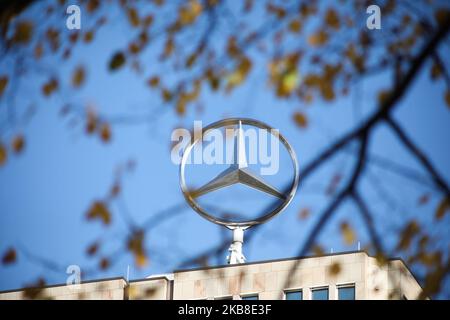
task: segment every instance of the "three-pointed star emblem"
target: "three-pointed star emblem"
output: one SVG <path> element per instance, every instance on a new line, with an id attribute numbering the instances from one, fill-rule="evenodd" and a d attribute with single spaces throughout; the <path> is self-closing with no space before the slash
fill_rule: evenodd
<path id="1" fill-rule="evenodd" d="M 211 192 L 215 190 L 230 186 L 239 183 L 241 183 L 253 188 L 269 194 L 285 201 L 286 196 L 274 187 L 272 186 L 261 177 L 253 172 L 248 167 L 243 130 L 241 120 L 239 123 L 235 137 L 234 146 L 234 163 L 210 181 L 201 187 L 189 193 L 195 198 Z"/>

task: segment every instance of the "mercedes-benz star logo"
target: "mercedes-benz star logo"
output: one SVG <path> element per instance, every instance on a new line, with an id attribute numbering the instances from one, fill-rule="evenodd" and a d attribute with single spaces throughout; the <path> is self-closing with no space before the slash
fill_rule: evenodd
<path id="1" fill-rule="evenodd" d="M 214 123 L 204 128 L 200 137 L 193 141 L 186 149 L 181 160 L 180 171 L 180 183 L 182 191 L 188 203 L 195 211 L 208 220 L 217 224 L 222 225 L 234 231 L 233 239 L 233 243 L 230 248 L 231 254 L 228 258 L 228 263 L 242 263 L 245 259 L 242 253 L 243 230 L 255 225 L 265 222 L 279 213 L 284 210 L 294 197 L 299 182 L 297 158 L 294 151 L 284 137 L 276 131 L 276 136 L 283 144 L 287 150 L 291 158 L 293 169 L 293 175 L 291 183 L 285 190 L 281 191 L 276 188 L 266 181 L 259 175 L 249 169 L 246 154 L 246 150 L 242 125 L 253 126 L 266 131 L 274 135 L 274 130 L 266 124 L 255 120 L 243 118 L 232 118 L 222 120 Z M 185 167 L 190 154 L 195 144 L 200 143 L 205 135 L 211 130 L 231 126 L 236 127 L 237 133 L 235 134 L 233 163 L 226 169 L 214 178 L 199 188 L 192 190 L 187 187 L 185 179 Z M 278 206 L 256 219 L 245 221 L 235 221 L 219 218 L 209 213 L 199 205 L 196 199 L 204 195 L 219 189 L 233 185 L 238 183 L 243 184 L 268 194 L 277 198 L 277 202 L 281 202 Z"/>

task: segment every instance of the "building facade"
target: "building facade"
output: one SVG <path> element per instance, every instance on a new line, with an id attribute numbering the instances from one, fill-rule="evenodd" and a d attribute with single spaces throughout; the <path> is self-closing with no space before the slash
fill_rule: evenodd
<path id="1" fill-rule="evenodd" d="M 263 300 L 335 300 L 344 299 L 349 300 L 378 299 L 417 299 L 422 289 L 403 261 L 399 259 L 391 259 L 381 266 L 375 258 L 361 251 L 318 256 L 276 260 L 184 270 L 177 270 L 172 273 L 129 282 L 122 278 L 107 279 L 82 283 L 77 285 L 59 285 L 36 289 L 25 289 L 0 293 L 0 300 L 11 299 L 106 299 L 129 300 L 143 299 L 156 300 L 224 299 Z"/>

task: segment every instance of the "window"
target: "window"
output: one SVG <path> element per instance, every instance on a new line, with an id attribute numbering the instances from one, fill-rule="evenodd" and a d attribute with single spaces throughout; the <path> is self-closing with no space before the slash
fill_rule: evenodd
<path id="1" fill-rule="evenodd" d="M 241 299 L 244 300 L 258 300 L 258 295 L 256 294 L 252 295 L 249 295 L 241 296 Z"/>
<path id="2" fill-rule="evenodd" d="M 302 290 L 294 290 L 290 291 L 285 291 L 285 300 L 303 300 L 303 297 Z"/>
<path id="3" fill-rule="evenodd" d="M 322 288 L 312 289 L 312 300 L 328 300 L 328 287 L 324 288 Z"/>
<path id="4" fill-rule="evenodd" d="M 214 300 L 233 300 L 233 297 L 231 296 L 224 296 L 220 297 L 215 297 Z"/>
<path id="5" fill-rule="evenodd" d="M 355 286 L 353 285 L 349 285 L 351 286 L 344 286 L 338 287 L 338 299 L 341 300 L 355 300 Z"/>

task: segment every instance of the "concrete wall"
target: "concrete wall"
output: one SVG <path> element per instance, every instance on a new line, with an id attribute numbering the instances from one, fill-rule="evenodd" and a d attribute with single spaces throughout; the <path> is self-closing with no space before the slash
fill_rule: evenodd
<path id="1" fill-rule="evenodd" d="M 36 290 L 32 289 L 16 291 L 4 293 L 0 293 L 0 300 L 10 300 L 33 299 L 44 299 L 67 300 L 124 300 L 124 289 L 126 285 L 126 281 L 122 278 L 116 279 L 84 283 L 77 285 L 71 285 L 69 286 L 65 285 L 48 287 L 41 290 Z"/>
<path id="2" fill-rule="evenodd" d="M 416 299 L 421 289 L 401 260 L 390 261 L 386 266 L 379 266 L 375 258 L 369 257 L 364 251 L 355 253 L 330 255 L 326 256 L 305 258 L 300 260 L 289 260 L 268 262 L 199 270 L 182 271 L 174 273 L 174 299 L 207 299 L 233 297 L 237 299 L 243 295 L 258 294 L 260 300 L 273 299 L 284 299 L 284 292 L 288 290 L 302 289 L 303 299 L 308 300 L 312 299 L 312 289 L 322 287 L 328 287 L 330 300 L 338 299 L 338 287 L 342 285 L 355 285 L 355 299 L 400 299 L 404 296 L 409 299 Z"/>
<path id="3" fill-rule="evenodd" d="M 165 276 L 128 282 L 121 278 L 84 283 L 70 286 L 65 285 L 48 287 L 38 292 L 27 290 L 0 293 L 0 300 L 13 299 L 47 298 L 52 299 L 99 299 L 103 300 L 142 299 L 161 300 L 172 299 L 211 299 L 230 298 L 239 299 L 243 295 L 252 295 L 257 294 L 260 300 L 275 299 L 284 299 L 284 291 L 289 290 L 302 289 L 304 301 L 311 299 L 312 289 L 320 287 L 328 287 L 330 300 L 338 299 L 338 286 L 343 285 L 355 285 L 355 299 L 416 299 L 421 292 L 421 288 L 401 260 L 393 260 L 381 267 L 374 258 L 369 256 L 364 252 L 349 253 L 299 259 L 281 260 L 211 268 L 175 271 L 172 282 Z"/>

